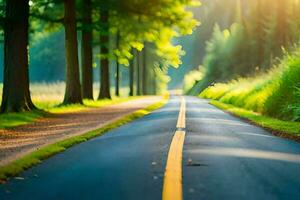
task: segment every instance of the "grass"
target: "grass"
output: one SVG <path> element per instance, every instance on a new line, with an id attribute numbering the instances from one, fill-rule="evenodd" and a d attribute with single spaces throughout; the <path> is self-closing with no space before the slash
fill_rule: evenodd
<path id="1" fill-rule="evenodd" d="M 141 97 L 128 97 L 124 98 L 114 98 L 111 100 L 102 100 L 96 101 L 88 100 L 84 100 L 84 104 L 78 104 L 64 105 L 60 106 L 59 104 L 46 102 L 41 102 L 38 104 L 36 104 L 39 108 L 44 110 L 39 110 L 28 112 L 15 113 L 1 114 L 0 117 L 0 129 L 4 129 L 11 128 L 22 125 L 28 124 L 33 122 L 40 118 L 44 117 L 52 113 L 58 114 L 61 113 L 76 112 L 81 111 L 86 109 L 97 108 L 124 102 L 131 100 L 133 100 L 139 98 L 143 98 Z"/>
<path id="2" fill-rule="evenodd" d="M 219 83 L 205 89 L 200 95 L 201 97 L 215 100 L 251 111 L 259 113 L 263 115 L 287 121 L 300 121 L 300 48 L 293 53 L 287 55 L 283 58 L 278 66 L 276 66 L 268 72 L 254 77 L 244 78 L 240 78 L 236 80 L 233 80 L 227 83 Z"/>
<path id="3" fill-rule="evenodd" d="M 89 108 L 98 108 L 114 104 L 119 103 L 125 102 L 130 100 L 134 100 L 140 98 L 142 98 L 142 96 L 138 96 L 134 97 L 126 97 L 122 98 L 118 97 L 114 97 L 113 99 L 107 99 L 95 101 L 91 100 L 84 100 L 84 104 L 79 104 L 63 105 L 59 105 L 59 104 L 54 106 L 44 107 L 43 109 L 51 113 L 62 113 L 75 112 L 83 110 Z M 48 104 L 46 105 L 51 105 L 49 104 Z"/>
<path id="4" fill-rule="evenodd" d="M 5 114 L 1 114 L 0 117 L 0 129 L 5 129 L 14 127 L 31 123 L 37 119 L 42 117 L 45 116 L 45 112 L 39 111 L 34 111 L 30 112 L 14 113 Z"/>
<path id="5" fill-rule="evenodd" d="M 33 122 L 37 119 L 45 116 L 49 113 L 53 113 L 60 114 L 58 113 L 76 112 L 91 108 L 97 108 L 136 99 L 141 97 L 125 97 L 123 98 L 115 97 L 111 100 L 98 100 L 100 101 L 85 100 L 83 105 L 79 104 L 67 105 L 60 105 L 63 100 L 65 85 L 63 82 L 59 82 L 55 83 L 33 83 L 30 87 L 32 95 L 32 99 L 34 103 L 41 111 L 35 111 L 18 113 L 0 114 L 0 129 L 5 129 L 27 124 Z M 120 94 L 124 96 L 128 93 L 127 88 L 121 88 Z M 95 84 L 94 89 L 94 93 L 96 95 L 99 88 L 99 84 Z M 0 97 L 1 99 L 2 84 L 0 84 Z"/>
<path id="6" fill-rule="evenodd" d="M 285 121 L 269 117 L 264 116 L 258 113 L 244 109 L 236 107 L 232 105 L 223 103 L 218 101 L 213 100 L 212 99 L 211 104 L 217 107 L 241 118 L 249 120 L 255 124 L 260 126 L 272 132 L 277 135 L 290 138 L 294 136 L 295 138 L 299 139 L 300 133 L 300 122 Z"/>
<path id="7" fill-rule="evenodd" d="M 40 163 L 44 160 L 50 157 L 67 149 L 68 148 L 80 143 L 84 142 L 88 140 L 102 135 L 108 131 L 121 126 L 134 120 L 142 117 L 149 114 L 153 111 L 162 107 L 168 101 L 168 96 L 165 96 L 163 100 L 147 107 L 139 110 L 132 113 L 103 127 L 86 133 L 79 136 L 76 136 L 51 144 L 29 154 L 7 165 L 0 168 L 0 178 L 1 182 L 7 181 L 9 177 L 12 177 L 17 175 L 29 168 Z"/>

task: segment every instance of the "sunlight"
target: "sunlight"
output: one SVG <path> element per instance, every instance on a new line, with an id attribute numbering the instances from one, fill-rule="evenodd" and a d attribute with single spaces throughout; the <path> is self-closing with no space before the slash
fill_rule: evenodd
<path id="1" fill-rule="evenodd" d="M 217 135 L 196 135 L 194 134 L 189 136 L 190 141 L 204 141 L 215 142 L 213 143 L 217 142 L 228 143 L 236 142 L 240 141 L 240 139 L 236 137 Z"/>
<path id="2" fill-rule="evenodd" d="M 233 133 L 243 135 L 256 136 L 260 137 L 273 138 L 278 138 L 276 137 L 271 135 L 261 134 L 246 132 L 235 132 Z"/>
<path id="3" fill-rule="evenodd" d="M 224 156 L 232 157 L 249 158 L 258 159 L 269 160 L 273 160 L 286 162 L 299 163 L 300 165 L 300 155 L 298 154 L 287 153 L 271 151 L 267 151 L 251 149 L 241 148 L 221 148 L 215 147 L 217 148 L 209 148 L 193 150 L 189 150 L 188 152 L 190 153 L 203 154 L 207 155 Z"/>
<path id="4" fill-rule="evenodd" d="M 206 114 L 224 114 L 224 112 L 220 110 L 212 108 L 198 108 L 197 110 L 193 110 L 193 113 Z"/>
<path id="5" fill-rule="evenodd" d="M 224 125 L 234 126 L 238 126 L 251 127 L 251 125 L 243 122 L 240 122 L 233 120 L 220 119 L 214 118 L 204 118 L 198 117 L 200 118 L 192 118 L 195 119 L 199 119 L 200 121 L 205 123 L 206 124 Z"/>

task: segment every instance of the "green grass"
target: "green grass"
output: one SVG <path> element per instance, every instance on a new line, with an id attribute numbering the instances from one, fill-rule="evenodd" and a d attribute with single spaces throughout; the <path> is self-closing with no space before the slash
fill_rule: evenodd
<path id="1" fill-rule="evenodd" d="M 235 115 L 242 118 L 249 120 L 254 123 L 260 126 L 273 132 L 274 133 L 284 137 L 291 137 L 285 134 L 289 134 L 292 136 L 300 136 L 300 122 L 285 121 L 269 117 L 264 116 L 258 113 L 244 109 L 236 107 L 232 105 L 223 103 L 218 101 L 213 100 L 212 99 L 211 104 L 219 108 Z"/>
<path id="2" fill-rule="evenodd" d="M 252 77 L 246 78 L 240 78 L 236 80 L 233 80 L 227 83 L 219 83 L 205 89 L 200 95 L 199 97 L 217 100 L 223 103 L 229 104 L 265 115 L 271 117 L 287 121 L 300 121 L 300 48 L 291 54 L 287 55 L 282 59 L 280 64 L 269 71 L 269 72 Z"/>
<path id="3" fill-rule="evenodd" d="M 37 104 L 38 107 L 51 113 L 61 113 L 76 112 L 89 108 L 98 108 L 114 104 L 128 101 L 133 100 L 140 98 L 142 98 L 142 96 L 137 96 L 139 97 L 126 97 L 122 98 L 118 97 L 114 97 L 113 99 L 107 99 L 95 101 L 91 100 L 84 100 L 84 104 L 79 104 L 63 105 L 57 104 L 53 106 L 51 103 L 46 103 L 44 102 Z"/>
<path id="4" fill-rule="evenodd" d="M 80 104 L 64 105 L 60 106 L 59 102 L 54 101 L 50 102 L 44 101 L 36 103 L 37 107 L 43 110 L 39 111 L 36 111 L 16 113 L 0 114 L 0 129 L 4 129 L 11 128 L 22 125 L 28 124 L 33 122 L 40 118 L 47 116 L 49 114 L 53 113 L 57 114 L 61 113 L 76 112 L 81 111 L 86 109 L 97 108 L 124 102 L 131 100 L 137 99 L 142 97 L 128 97 L 124 98 L 114 98 L 111 100 L 102 100 L 96 101 L 88 100 L 84 100 L 84 105 Z"/>
<path id="5" fill-rule="evenodd" d="M 75 145 L 86 141 L 92 138 L 97 137 L 102 135 L 106 132 L 113 129 L 121 126 L 136 119 L 140 118 L 148 114 L 157 109 L 161 108 L 168 100 L 168 96 L 165 96 L 165 98 L 159 102 L 158 102 L 143 109 L 136 111 L 132 113 L 101 128 L 91 131 L 79 136 L 72 137 L 56 143 L 46 146 L 19 159 L 7 165 L 0 168 L 0 178 L 1 182 L 7 181 L 9 177 L 12 177 L 17 175 L 23 171 L 29 168 L 42 162 L 42 160 L 49 158 L 49 157 L 65 150 L 70 147 Z"/>
<path id="6" fill-rule="evenodd" d="M 42 117 L 45 116 L 45 112 L 39 111 L 34 111 L 30 112 L 14 113 L 5 114 L 1 114 L 0 117 L 0 129 L 3 129 L 10 128 L 31 123 L 37 119 Z"/>
<path id="7" fill-rule="evenodd" d="M 137 97 L 125 97 L 128 92 L 128 88 L 121 88 L 120 90 L 121 96 L 124 98 L 115 97 L 111 100 L 104 100 L 98 101 L 84 100 L 84 104 L 60 105 L 63 100 L 65 88 L 65 84 L 62 82 L 58 82 L 56 83 L 32 83 L 30 86 L 32 99 L 34 103 L 41 111 L 37 111 L 17 113 L 0 114 L 0 129 L 12 128 L 18 126 L 23 125 L 34 122 L 36 120 L 45 116 L 49 113 L 53 113 L 60 114 L 58 113 L 76 112 L 91 108 L 97 108 L 114 104 L 136 99 Z M 95 83 L 94 88 L 94 94 L 98 94 L 99 84 Z M 2 94 L 1 95 L 3 85 L 0 82 L 0 99 Z M 113 87 L 112 89 L 112 95 L 113 93 Z"/>

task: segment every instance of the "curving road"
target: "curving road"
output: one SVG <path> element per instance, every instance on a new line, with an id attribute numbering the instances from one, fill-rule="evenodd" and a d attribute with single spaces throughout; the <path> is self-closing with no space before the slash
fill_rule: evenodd
<path id="1" fill-rule="evenodd" d="M 62 153 L 52 157 L 41 164 L 23 173 L 20 177 L 0 186 L 0 199 L 31 199 L 90 199 L 113 200 L 157 200 L 162 199 L 164 189 L 165 173 L 167 162 L 173 152 L 176 158 L 182 158 L 181 170 L 175 170 L 170 176 L 183 176 L 181 185 L 184 200 L 222 199 L 300 199 L 300 144 L 292 141 L 275 137 L 263 130 L 240 120 L 208 104 L 208 102 L 194 97 L 185 97 L 186 103 L 185 119 L 179 116 L 179 111 L 182 110 L 181 98 L 173 95 L 166 106 L 147 116 L 109 132 L 105 135 L 73 147 Z M 178 147 L 179 143 L 174 143 L 175 133 L 185 132 L 183 151 L 171 151 L 170 146 Z M 186 125 L 178 128 L 179 118 L 184 119 Z M 171 167 L 167 167 L 169 171 L 174 164 L 170 162 Z M 174 194 L 178 192 L 177 186 L 174 190 Z M 179 195 L 178 199 L 183 199 Z"/>

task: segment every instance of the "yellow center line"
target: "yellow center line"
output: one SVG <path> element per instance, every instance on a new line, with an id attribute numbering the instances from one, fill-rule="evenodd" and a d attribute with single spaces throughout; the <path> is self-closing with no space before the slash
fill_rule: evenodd
<path id="1" fill-rule="evenodd" d="M 177 124 L 177 128 L 183 128 L 184 130 L 185 126 L 185 115 L 186 105 L 184 97 L 181 97 L 181 105 L 178 119 Z"/>
<path id="2" fill-rule="evenodd" d="M 183 130 L 179 130 L 181 131 L 176 131 L 173 137 L 169 151 L 168 156 L 165 172 L 164 178 L 163 191 L 162 199 L 165 200 L 181 200 L 183 199 L 182 188 L 182 154 L 185 136 L 185 131 Z M 177 128 L 184 129 L 185 127 L 185 121 L 186 105 L 184 97 L 182 97 L 181 100 L 181 105 L 177 123 Z"/>

